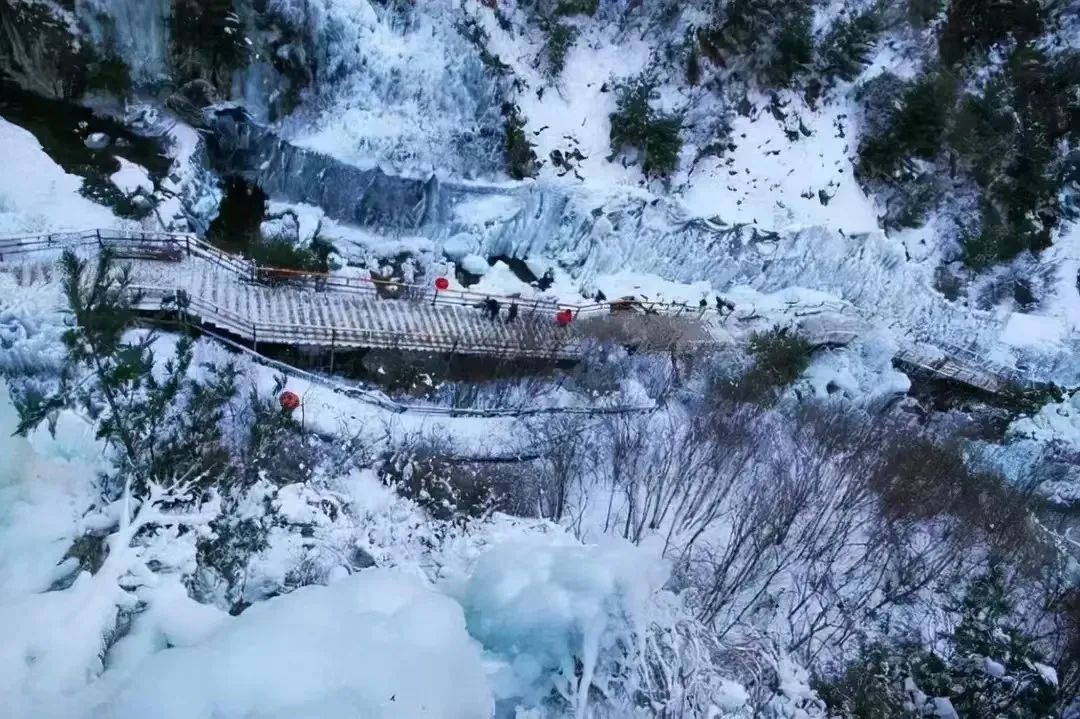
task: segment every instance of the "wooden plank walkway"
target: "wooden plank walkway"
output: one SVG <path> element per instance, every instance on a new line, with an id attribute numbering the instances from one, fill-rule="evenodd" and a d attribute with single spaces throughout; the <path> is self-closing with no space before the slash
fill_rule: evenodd
<path id="1" fill-rule="evenodd" d="M 45 281 L 56 274 L 50 263 L 67 247 L 89 256 L 108 246 L 130 267 L 136 284 L 144 293 L 143 310 L 160 310 L 164 299 L 184 293 L 189 316 L 245 342 L 331 348 L 378 348 L 561 360 L 579 359 L 593 343 L 622 343 L 642 351 L 711 350 L 743 343 L 754 329 L 767 329 L 767 319 L 741 310 L 722 315 L 711 307 L 704 310 L 659 303 L 614 313 L 612 304 L 572 305 L 498 297 L 504 316 L 493 322 L 481 308 L 489 296 L 466 292 L 437 292 L 432 288 L 255 267 L 245 259 L 222 252 L 192 236 L 111 231 L 87 232 L 0 240 L 0 267 L 24 274 L 23 282 Z M 995 393 L 1037 385 L 1012 368 L 999 367 L 963 349 L 937 347 L 907 340 L 898 349 L 895 360 L 928 373 Z M 853 306 L 838 304 L 834 306 L 791 307 L 789 314 L 799 319 L 799 332 L 814 345 L 845 346 L 872 329 L 872 323 L 857 315 Z M 518 302 L 519 314 L 513 322 L 504 320 L 509 302 Z M 566 327 L 556 322 L 556 313 L 569 311 L 575 319 Z"/>

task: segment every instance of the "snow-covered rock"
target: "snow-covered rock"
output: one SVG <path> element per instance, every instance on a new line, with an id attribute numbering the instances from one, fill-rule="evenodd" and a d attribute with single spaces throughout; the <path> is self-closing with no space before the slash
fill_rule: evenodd
<path id="1" fill-rule="evenodd" d="M 468 233 L 459 233 L 447 239 L 443 245 L 443 253 L 451 260 L 456 262 L 460 261 L 466 256 L 475 254 L 480 246 L 475 237 Z"/>
<path id="2" fill-rule="evenodd" d="M 127 195 L 138 193 L 152 194 L 154 190 L 154 184 L 144 168 L 121 157 L 117 157 L 121 167 L 117 172 L 110 175 L 110 182 Z"/>
<path id="3" fill-rule="evenodd" d="M 111 138 L 105 132 L 95 132 L 88 135 L 84 141 L 85 146 L 89 149 L 94 150 L 100 150 L 106 148 L 111 142 Z"/>
<path id="4" fill-rule="evenodd" d="M 460 263 L 461 269 L 471 274 L 481 276 L 485 275 L 489 269 L 489 265 L 486 259 L 479 255 L 472 254 L 462 257 Z"/>

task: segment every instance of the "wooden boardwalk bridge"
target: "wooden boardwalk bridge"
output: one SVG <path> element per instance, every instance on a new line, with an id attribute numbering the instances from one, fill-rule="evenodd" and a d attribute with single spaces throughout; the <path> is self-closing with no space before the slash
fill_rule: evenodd
<path id="1" fill-rule="evenodd" d="M 753 331 L 768 328 L 770 319 L 758 316 L 753 307 L 737 307 L 729 312 L 669 303 L 611 302 L 575 305 L 550 301 L 488 295 L 386 281 L 266 268 L 222 251 L 189 235 L 98 230 L 0 240 L 0 270 L 18 273 L 23 284 L 38 282 L 63 248 L 89 255 L 107 247 L 131 269 L 134 282 L 142 293 L 141 310 L 161 312 L 164 302 L 181 296 L 188 318 L 256 348 L 262 343 L 339 350 L 374 348 L 521 358 L 579 359 L 595 344 L 618 343 L 643 351 L 686 351 L 719 349 L 745 341 Z M 990 392 L 1032 388 L 1035 384 L 1012 369 L 996 366 L 967 351 L 908 342 L 899 348 L 895 360 L 908 366 Z M 801 335 L 815 345 L 846 345 L 873 327 L 848 304 L 801 306 L 792 303 L 789 314 Z M 499 303 L 503 314 L 495 321 L 483 310 L 488 299 Z M 505 315 L 511 304 L 517 307 L 517 317 L 511 321 Z"/>

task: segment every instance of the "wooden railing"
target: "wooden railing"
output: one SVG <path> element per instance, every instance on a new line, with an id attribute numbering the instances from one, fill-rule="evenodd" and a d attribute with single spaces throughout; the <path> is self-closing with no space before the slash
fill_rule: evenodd
<path id="1" fill-rule="evenodd" d="M 588 303 L 570 303 L 541 298 L 532 298 L 450 289 L 440 291 L 431 286 L 365 277 L 347 277 L 342 275 L 259 265 L 243 257 L 223 251 L 193 235 L 177 233 L 132 231 L 110 229 L 51 233 L 43 235 L 19 236 L 0 238 L 0 262 L 21 256 L 81 247 L 93 247 L 123 249 L 159 247 L 202 258 L 252 283 L 270 287 L 284 283 L 317 290 L 361 294 L 472 307 L 492 299 L 504 306 L 516 304 L 523 310 L 552 313 L 570 309 L 575 318 L 610 313 L 629 305 L 645 313 L 704 317 L 717 314 L 719 310 L 715 306 L 695 307 L 684 303 L 662 302 L 635 299 L 630 302 L 620 300 Z"/>
<path id="2" fill-rule="evenodd" d="M 517 304 L 522 312 L 550 314 L 568 310 L 577 318 L 609 315 L 629 305 L 640 313 L 704 319 L 720 312 L 717 307 L 643 300 L 598 302 L 578 304 L 448 289 L 440 291 L 430 286 L 363 277 L 353 277 L 257 265 L 246 258 L 227 253 L 189 234 L 119 230 L 111 229 L 51 233 L 43 235 L 0 238 L 0 262 L 29 255 L 80 247 L 111 248 L 121 255 L 145 251 L 159 256 L 144 259 L 177 260 L 184 256 L 197 257 L 221 268 L 243 281 L 271 288 L 284 283 L 294 287 L 383 298 L 392 297 L 408 301 L 474 307 L 492 299 L 503 305 Z M 192 295 L 189 310 L 255 343 L 260 337 L 304 344 L 316 338 L 333 343 L 337 335 L 359 338 L 372 347 L 426 349 L 451 352 L 461 349 L 455 340 L 425 334 L 422 339 L 395 332 L 362 328 L 254 321 Z M 928 348 L 913 340 L 901 346 L 897 359 L 941 376 L 958 379 L 990 391 L 1004 391 L 1003 387 L 1031 390 L 1047 386 L 1016 369 L 993 363 L 972 349 L 936 343 Z M 823 302 L 812 307 L 792 302 L 787 309 L 796 317 L 827 312 L 847 315 L 868 322 L 850 303 Z M 820 343 L 847 343 L 860 334 L 851 329 L 824 332 Z M 471 349 L 493 354 L 521 352 L 521 348 L 501 343 L 478 343 Z M 947 359 L 964 366 L 966 379 L 940 369 L 935 350 Z M 141 289 L 161 300 L 174 288 L 146 287 Z M 566 347 L 555 345 L 535 354 L 565 355 Z M 753 308 L 739 319 L 750 320 L 759 317 Z M 995 379 L 994 383 L 978 381 L 981 374 Z"/>

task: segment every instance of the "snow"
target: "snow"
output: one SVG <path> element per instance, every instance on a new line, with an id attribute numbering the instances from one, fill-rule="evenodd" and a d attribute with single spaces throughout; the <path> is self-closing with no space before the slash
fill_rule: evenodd
<path id="1" fill-rule="evenodd" d="M 1053 667 L 1040 663 L 1034 663 L 1034 667 L 1044 681 L 1049 684 L 1057 687 L 1059 682 L 1057 672 Z"/>
<path id="2" fill-rule="evenodd" d="M 455 261 L 459 261 L 464 257 L 471 254 L 475 254 L 479 247 L 479 242 L 473 237 L 466 233 L 460 233 L 448 239 L 443 245 L 443 252 L 448 259 Z"/>
<path id="3" fill-rule="evenodd" d="M 116 157 L 122 168 L 110 176 L 110 181 L 125 194 L 129 195 L 139 192 L 150 194 L 154 192 L 154 185 L 146 170 L 140 166 L 120 157 Z"/>
<path id="4" fill-rule="evenodd" d="M 545 160 L 540 179 L 557 179 L 560 172 L 548 159 L 552 151 L 568 152 L 576 149 L 586 158 L 578 163 L 578 173 L 600 186 L 637 182 L 641 176 L 639 169 L 628 170 L 606 159 L 611 153 L 609 115 L 616 110 L 614 83 L 635 76 L 645 68 L 652 48 L 646 39 L 629 36 L 616 37 L 616 28 L 590 29 L 579 37 L 566 54 L 566 68 L 553 87 L 549 86 L 535 59 L 542 49 L 543 37 L 534 32 L 508 33 L 500 27 L 492 12 L 478 3 L 470 11 L 490 36 L 489 50 L 514 69 L 514 74 L 526 87 L 515 98 L 527 125 L 538 158 Z"/>
<path id="5" fill-rule="evenodd" d="M 489 266 L 485 258 L 479 255 L 472 254 L 464 256 L 461 260 L 461 268 L 465 271 L 471 274 L 481 276 L 485 275 L 489 271 Z"/>
<path id="6" fill-rule="evenodd" d="M 456 219 L 462 222 L 480 225 L 485 225 L 497 222 L 505 222 L 510 220 L 520 213 L 523 209 L 518 199 L 511 195 L 489 195 L 466 200 L 460 203 L 454 207 L 454 214 Z"/>
<path id="7" fill-rule="evenodd" d="M 657 302 L 687 303 L 695 307 L 703 297 L 708 297 L 711 302 L 711 287 L 707 282 L 685 283 L 669 281 L 652 274 L 628 271 L 621 271 L 616 273 L 597 276 L 594 283 L 609 299 L 630 296 Z"/>
<path id="8" fill-rule="evenodd" d="M 1003 664 L 985 656 L 983 661 L 984 667 L 984 671 L 990 676 L 997 678 L 1003 678 L 1006 674 L 1006 670 Z"/>
<path id="9" fill-rule="evenodd" d="M 1060 318 L 1063 323 L 1074 335 L 1080 333 L 1080 284 L 1076 281 L 1080 274 L 1080 224 L 1072 223 L 1067 225 L 1052 247 L 1044 251 L 1040 259 L 1041 265 L 1049 269 L 1053 278 L 1053 289 L 1040 305 L 1040 310 L 1046 314 Z"/>
<path id="10" fill-rule="evenodd" d="M 68 174 L 48 157 L 34 136 L 29 132 L 0 118 L 0 144 L 4 149 L 4 159 L 8 167 L 18 169 L 0 174 L 0 236 L 42 233 L 100 227 L 107 228 L 130 225 L 132 223 L 119 220 L 110 210 L 82 197 L 79 192 L 83 182 L 81 178 Z"/>
<path id="11" fill-rule="evenodd" d="M 390 437 L 430 434 L 447 438 L 464 453 L 473 452 L 480 457 L 493 447 L 511 447 L 515 426 L 505 418 L 459 417 L 400 413 L 339 392 L 327 385 L 315 382 L 299 373 L 287 377 L 287 389 L 301 396 L 301 408 L 297 416 L 305 428 L 327 436 L 354 437 L 373 446 L 379 446 Z M 195 363 L 235 361 L 254 386 L 265 396 L 270 396 L 280 371 L 245 357 L 238 357 L 220 344 L 210 340 L 199 340 L 195 348 Z M 155 345 L 155 353 L 166 357 L 170 352 L 165 344 Z M 159 342 L 170 342 L 169 337 L 162 337 Z"/>
<path id="12" fill-rule="evenodd" d="M 1060 402 L 1052 402 L 1045 405 L 1032 415 L 1019 418 L 1010 425 L 1008 431 L 1009 437 L 1033 440 L 1041 444 L 1059 442 L 1066 446 L 1080 450 L 1080 390 L 1064 397 Z"/>
<path id="13" fill-rule="evenodd" d="M 489 46 L 522 82 L 515 94 L 544 165 L 537 182 L 505 183 L 493 136 L 501 125 L 498 94 L 471 46 L 449 27 L 461 11 L 437 0 L 420 0 L 410 20 L 368 0 L 270 0 L 269 5 L 311 33 L 319 96 L 282 130 L 298 143 L 356 164 L 409 173 L 495 177 L 448 207 L 453 225 L 443 240 L 429 227 L 391 233 L 334 222 L 319 207 L 273 202 L 267 227 L 308 242 L 316 233 L 336 241 L 343 256 L 366 264 L 409 251 L 422 265 L 436 252 L 481 278 L 474 291 L 577 302 L 596 293 L 696 304 L 721 292 L 745 314 L 785 323 L 797 316 L 791 305 L 855 303 L 882 327 L 845 348 L 819 351 L 792 392 L 862 402 L 909 390 L 910 380 L 890 364 L 899 340 L 927 335 L 974 347 L 1005 363 L 1030 355 L 1066 357 L 1080 327 L 1080 295 L 1076 287 L 1080 234 L 1073 227 L 1041 260 L 1038 273 L 1053 285 L 1035 313 L 981 312 L 943 298 L 930 284 L 941 255 L 933 226 L 886 236 L 877 231 L 876 208 L 854 182 L 849 152 L 858 140 L 844 101 L 813 110 L 782 92 L 786 119 L 776 119 L 758 97 L 749 116 L 733 116 L 730 152 L 692 162 L 705 136 L 688 128 L 681 167 L 668 188 L 607 157 L 613 82 L 635 75 L 649 63 L 656 38 L 603 22 L 588 27 L 570 50 L 566 72 L 550 84 L 534 66 L 543 46 L 535 28 L 503 29 L 479 2 L 465 7 L 491 37 Z M 70 588 L 44 592 L 76 569 L 62 554 L 81 533 L 111 531 L 122 514 L 116 505 L 95 509 L 92 478 L 104 459 L 86 420 L 62 414 L 56 443 L 39 431 L 28 440 L 8 437 L 15 418 L 5 389 L 0 389 L 0 580 L 0 693 L 15 716 L 442 716 L 485 717 L 495 705 L 516 707 L 518 717 L 543 717 L 539 704 L 555 695 L 581 717 L 590 714 L 590 682 L 602 692 L 640 667 L 656 618 L 668 572 L 655 547 L 605 541 L 585 546 L 558 526 L 497 515 L 467 526 L 440 524 L 384 484 L 371 466 L 281 487 L 265 479 L 251 487 L 232 519 L 274 514 L 267 547 L 249 560 L 245 597 L 257 601 L 238 618 L 191 598 L 184 581 L 193 569 L 195 532 L 162 536 L 171 553 L 112 539 L 113 561 L 99 576 L 79 575 Z M 501 453 L 524 433 L 516 420 L 398 414 L 295 372 L 286 384 L 303 398 L 298 420 L 323 438 L 355 438 L 375 457 L 405 437 L 439 436 L 463 454 Z M 0 234 L 115 225 L 120 221 L 79 195 L 80 182 L 50 161 L 30 135 L 0 120 L 0 140 L 17 161 L 21 176 L 0 179 Z M 57 288 L 24 288 L 0 272 L 0 370 L 50 372 L 58 362 Z M 218 197 L 197 170 L 198 133 L 181 123 L 170 129 L 176 162 L 159 215 L 211 214 Z M 1080 446 L 1080 392 L 1012 423 L 1009 441 Z M 816 702 L 806 671 L 782 657 L 770 710 L 778 716 L 808 716 Z M 711 716 L 749 712 L 750 692 L 725 678 L 711 695 Z M 156 37 L 119 39 L 125 57 L 145 56 L 135 73 L 152 75 L 162 56 Z M 83 7 L 114 6 L 124 28 L 158 11 L 163 2 L 84 0 Z M 552 287 L 542 293 L 487 256 L 519 255 L 537 276 L 551 272 Z M 318 558 L 320 583 L 274 598 L 301 560 Z M 111 180 L 124 192 L 154 191 L 144 169 L 125 161 Z M 118 609 L 137 610 L 130 632 L 106 653 L 101 629 L 112 626 Z M 240 357 L 244 378 L 267 396 L 278 372 Z M 704 97 L 662 86 L 658 104 L 673 111 L 696 103 L 711 112 Z M 576 172 L 562 175 L 547 160 L 552 150 L 582 152 Z M 198 341 L 195 364 L 235 357 L 211 341 Z M 643 405 L 650 399 L 638 377 L 625 377 L 624 390 Z M 358 570 L 345 555 L 365 551 L 380 568 Z M 176 560 L 164 571 L 147 571 L 143 554 Z M 905 60 L 882 48 L 870 73 Z M 783 235 L 743 235 L 739 223 Z M 544 400 L 569 404 L 581 399 L 555 392 Z M 772 585 L 768 601 L 784 601 L 785 586 Z M 1034 665 L 1044 680 L 1057 682 L 1052 667 Z M 938 715 L 956 716 L 948 700 L 939 700 Z M 1005 669 L 988 658 L 986 669 L 996 675 Z"/>
<path id="14" fill-rule="evenodd" d="M 786 121 L 777 120 L 766 108 L 768 99 L 757 98 L 758 111 L 749 117 L 736 116 L 732 122 L 731 143 L 736 145 L 720 158 L 710 157 L 698 163 L 683 182 L 682 198 L 690 212 L 700 217 L 718 217 L 731 224 L 746 223 L 777 231 L 799 230 L 811 226 L 819 226 L 852 234 L 877 230 L 877 214 L 873 203 L 855 181 L 850 151 L 853 147 L 849 129 L 844 133 L 846 121 L 842 116 L 851 112 L 845 105 L 829 105 L 814 113 L 793 96 L 784 111 L 790 115 Z M 788 140 L 785 131 L 797 132 L 799 139 L 793 142 Z M 805 137 L 799 127 L 799 121 L 810 135 Z M 824 192 L 828 199 L 823 202 L 818 191 Z"/>
<path id="15" fill-rule="evenodd" d="M 855 402 L 866 402 L 898 395 L 905 395 L 911 387 L 911 381 L 908 376 L 893 367 L 892 362 L 896 346 L 880 336 L 864 338 L 849 346 L 839 349 L 815 353 L 810 365 L 799 382 L 809 384 L 813 397 L 824 398 L 840 393 L 846 398 Z"/>
<path id="16" fill-rule="evenodd" d="M 750 699 L 749 693 L 742 685 L 730 680 L 724 680 L 720 687 L 720 694 L 716 697 L 717 703 L 717 708 L 726 712 L 734 712 L 744 707 L 749 703 Z"/>
<path id="17" fill-rule="evenodd" d="M 242 716 L 260 719 L 315 715 L 326 719 L 363 717 L 382 718 L 427 716 L 451 719 L 479 719 L 492 714 L 492 702 L 479 650 L 466 631 L 461 606 L 426 587 L 417 579 L 393 570 L 372 569 L 325 586 L 306 587 L 256 605 L 226 623 L 209 639 L 189 647 L 168 649 L 149 658 L 120 689 L 118 695 L 94 710 L 94 716 L 110 719 L 141 719 L 150 715 L 162 719 L 181 719 L 214 716 Z"/>
<path id="18" fill-rule="evenodd" d="M 1068 331 L 1059 318 L 1014 312 L 1009 317 L 1000 337 L 1000 341 L 1008 346 L 1021 347 L 1060 346 L 1067 337 Z"/>

